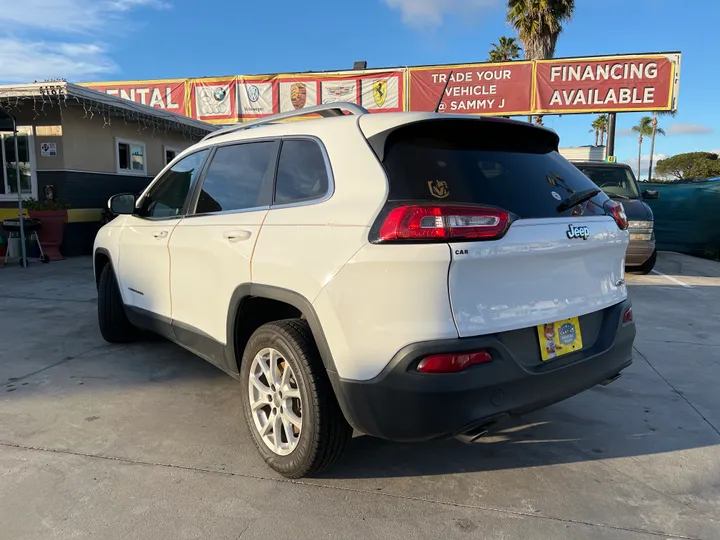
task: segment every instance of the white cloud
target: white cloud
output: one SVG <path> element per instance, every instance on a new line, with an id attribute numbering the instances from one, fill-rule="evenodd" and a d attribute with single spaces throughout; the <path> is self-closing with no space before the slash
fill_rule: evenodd
<path id="1" fill-rule="evenodd" d="M 9 39 L 0 39 L 0 78 L 3 82 L 12 83 L 21 83 L 50 78 L 66 78 L 70 80 L 79 80 L 115 71 L 116 65 L 107 57 L 104 49 L 100 45 L 61 43 L 16 41 Z"/>
<path id="2" fill-rule="evenodd" d="M 5 3 L 0 11 L 0 23 L 6 33 L 10 28 L 17 29 L 27 29 L 48 30 L 64 34 L 80 32 L 92 34 L 101 32 L 111 27 L 125 13 L 133 9 L 142 8 L 168 8 L 168 4 L 161 0 L 22 0 Z"/>
<path id="3" fill-rule="evenodd" d="M 129 11 L 142 8 L 164 9 L 170 6 L 163 0 L 18 0 L 14 2 L 4 2 L 0 14 L 0 83 L 30 82 L 50 78 L 66 78 L 70 80 L 85 80 L 116 71 L 117 67 L 110 57 L 102 40 L 118 39 L 125 28 L 132 22 L 128 17 Z"/>
<path id="4" fill-rule="evenodd" d="M 635 135 L 632 131 L 632 129 L 630 128 L 624 128 L 616 130 L 616 134 L 618 136 L 630 136 Z"/>
<path id="5" fill-rule="evenodd" d="M 161 0 L 113 0 L 107 3 L 110 9 L 113 9 L 117 11 L 127 11 L 139 7 L 150 7 L 158 9 L 169 9 L 171 5 Z"/>
<path id="6" fill-rule="evenodd" d="M 416 28 L 438 27 L 442 24 L 444 16 L 448 14 L 475 14 L 481 11 L 501 6 L 504 2 L 500 0 L 383 0 L 387 5 L 401 12 L 403 23 Z"/>
<path id="7" fill-rule="evenodd" d="M 702 124 L 680 123 L 672 123 L 667 129 L 668 135 L 709 134 L 713 132 L 712 128 Z"/>
<path id="8" fill-rule="evenodd" d="M 642 156 L 640 162 L 640 179 L 646 180 L 648 176 L 648 172 L 650 156 L 649 154 Z M 630 166 L 637 177 L 638 171 L 638 159 L 638 157 L 621 160 L 621 162 Z M 655 169 L 658 161 L 662 159 L 665 159 L 670 156 L 663 153 L 655 153 L 653 160 L 653 169 Z"/>

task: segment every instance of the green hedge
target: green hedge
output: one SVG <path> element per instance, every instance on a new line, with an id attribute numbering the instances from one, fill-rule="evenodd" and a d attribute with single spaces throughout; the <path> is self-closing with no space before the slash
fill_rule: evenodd
<path id="1" fill-rule="evenodd" d="M 684 184 L 666 184 L 642 183 L 642 189 L 656 189 L 660 195 L 659 199 L 646 201 L 653 210 L 655 221 L 655 229 L 658 249 L 716 258 L 720 250 L 720 179 Z"/>

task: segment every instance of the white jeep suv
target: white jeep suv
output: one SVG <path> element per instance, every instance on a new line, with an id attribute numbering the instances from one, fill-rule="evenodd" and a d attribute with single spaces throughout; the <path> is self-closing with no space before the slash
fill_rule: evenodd
<path id="1" fill-rule="evenodd" d="M 216 131 L 175 158 L 140 196 L 119 194 L 108 202 L 118 217 L 101 229 L 94 244 L 94 270 L 99 292 L 99 326 L 106 341 L 125 342 L 149 329 L 204 358 L 240 381 L 245 420 L 256 446 L 269 466 L 289 478 L 317 473 L 337 461 L 355 430 L 394 441 L 419 441 L 452 436 L 470 443 L 502 418 L 540 408 L 616 378 L 631 362 L 635 329 L 624 277 L 624 259 L 628 241 L 627 222 L 621 205 L 611 200 L 559 154 L 556 133 L 516 121 L 427 113 L 370 114 L 353 104 L 332 104 Z M 310 113 L 324 117 L 300 122 L 278 122 L 290 116 Z"/>

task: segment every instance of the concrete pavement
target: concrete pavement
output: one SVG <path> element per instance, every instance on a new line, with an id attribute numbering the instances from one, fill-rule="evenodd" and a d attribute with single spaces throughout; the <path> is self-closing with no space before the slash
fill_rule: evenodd
<path id="1" fill-rule="evenodd" d="M 716 539 L 720 537 L 720 334 L 720 264 L 672 254 L 662 254 L 656 275 L 629 278 L 639 332 L 635 362 L 615 384 L 586 393 L 529 416 L 471 447 L 452 440 L 422 444 L 392 444 L 357 434 L 343 462 L 323 477 L 297 482 L 286 481 L 267 468 L 254 450 L 241 415 L 238 382 L 174 345 L 159 340 L 122 346 L 104 344 L 97 330 L 91 260 L 82 258 L 23 269 L 0 269 L 0 539 L 86 538 L 123 539 L 377 538 L 590 539 Z"/>

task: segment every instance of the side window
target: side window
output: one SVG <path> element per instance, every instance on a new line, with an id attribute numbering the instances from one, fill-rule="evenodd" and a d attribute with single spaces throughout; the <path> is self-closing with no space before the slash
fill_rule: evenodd
<path id="1" fill-rule="evenodd" d="M 278 143 L 274 141 L 267 141 L 218 147 L 206 174 L 195 212 L 198 214 L 247 209 L 269 205 L 272 176 L 274 172 Z"/>
<path id="2" fill-rule="evenodd" d="M 284 204 L 320 198 L 326 194 L 329 188 L 328 171 L 322 150 L 317 143 L 309 140 L 289 140 L 283 142 L 279 161 L 274 202 L 276 204 Z"/>
<path id="3" fill-rule="evenodd" d="M 193 183 L 199 174 L 210 150 L 206 149 L 190 155 L 180 161 L 164 174 L 146 195 L 143 199 L 139 214 L 143 217 L 163 218 L 180 216 Z"/>

